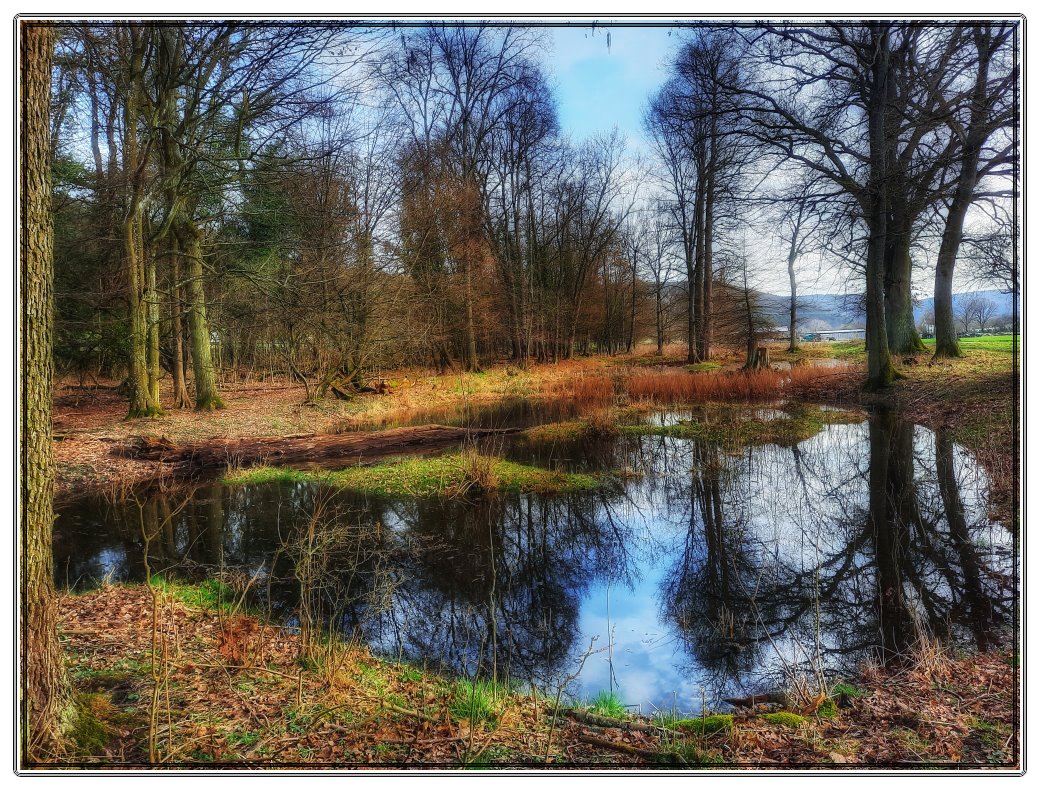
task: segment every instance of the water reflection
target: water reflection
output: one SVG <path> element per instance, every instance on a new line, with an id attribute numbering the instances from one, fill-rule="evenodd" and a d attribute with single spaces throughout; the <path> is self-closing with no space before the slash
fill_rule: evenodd
<path id="1" fill-rule="evenodd" d="M 195 578 L 221 572 L 225 578 L 252 578 L 252 601 L 291 627 L 331 626 L 383 653 L 462 673 L 518 679 L 550 687 L 571 673 L 594 637 L 595 649 L 570 691 L 580 696 L 611 688 L 628 704 L 693 710 L 731 692 L 764 684 L 764 676 L 799 670 L 846 668 L 866 657 L 897 661 L 923 633 L 985 650 L 1011 622 L 1016 592 L 1010 535 L 987 519 L 987 485 L 983 473 L 951 440 L 882 412 L 860 425 L 834 425 L 796 447 L 762 446 L 730 456 L 714 445 L 665 437 L 632 437 L 551 445 L 511 444 L 505 451 L 516 460 L 591 470 L 630 469 L 622 480 L 595 493 L 562 496 L 504 495 L 450 501 L 365 498 L 301 483 L 227 488 L 217 485 L 135 496 L 123 502 L 83 501 L 63 507 L 56 526 L 55 563 L 58 584 L 86 587 L 104 578 L 141 579 L 147 549 L 151 568 Z"/>

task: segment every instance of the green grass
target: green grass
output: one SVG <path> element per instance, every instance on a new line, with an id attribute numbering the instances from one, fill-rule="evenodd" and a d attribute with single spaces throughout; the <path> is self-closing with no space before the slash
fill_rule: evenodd
<path id="1" fill-rule="evenodd" d="M 472 725 L 495 722 L 502 704 L 510 694 L 509 690 L 501 685 L 488 680 L 476 680 L 463 679 L 456 681 L 449 706 L 449 711 L 453 718 L 459 721 L 466 720 Z"/>
<path id="2" fill-rule="evenodd" d="M 226 484 L 243 485 L 281 481 L 305 481 L 319 482 L 335 487 L 375 495 L 415 497 L 428 497 L 457 494 L 472 490 L 495 490 L 524 493 L 563 493 L 594 490 L 602 484 L 600 479 L 589 474 L 567 473 L 521 464 L 495 457 L 481 456 L 475 463 L 473 454 L 453 453 L 434 457 L 411 458 L 365 467 L 355 467 L 333 472 L 314 472 L 266 467 L 231 472 L 223 479 Z"/>
<path id="3" fill-rule="evenodd" d="M 610 718 L 621 719 L 627 715 L 627 709 L 620 699 L 615 693 L 605 690 L 601 690 L 592 700 L 586 702 L 586 709 L 592 713 Z"/>
<path id="4" fill-rule="evenodd" d="M 188 584 L 156 575 L 150 579 L 151 585 L 161 589 L 179 601 L 191 607 L 209 610 L 226 610 L 230 608 L 235 600 L 234 592 L 229 586 L 216 579 L 207 579 L 195 584 Z"/>
<path id="5" fill-rule="evenodd" d="M 975 350 L 1009 354 L 1013 352 L 1015 336 L 1010 335 L 999 335 L 975 337 L 967 337 L 959 338 L 958 342 L 962 351 L 971 351 Z M 928 351 L 934 351 L 935 339 L 928 339 L 923 341 Z M 1021 341 L 1019 337 L 1018 349 L 1021 353 Z"/>

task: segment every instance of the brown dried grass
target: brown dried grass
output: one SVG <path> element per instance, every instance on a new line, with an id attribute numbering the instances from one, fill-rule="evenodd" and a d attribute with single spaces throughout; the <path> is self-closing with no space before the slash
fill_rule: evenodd
<path id="1" fill-rule="evenodd" d="M 826 385 L 844 384 L 849 375 L 850 368 L 795 367 L 790 370 L 778 371 L 773 369 L 716 373 L 690 373 L 672 370 L 637 372 L 628 376 L 627 387 L 630 398 L 662 404 L 673 403 L 719 401 L 760 401 L 805 394 Z M 839 387 L 828 386 L 826 391 L 835 392 Z"/>

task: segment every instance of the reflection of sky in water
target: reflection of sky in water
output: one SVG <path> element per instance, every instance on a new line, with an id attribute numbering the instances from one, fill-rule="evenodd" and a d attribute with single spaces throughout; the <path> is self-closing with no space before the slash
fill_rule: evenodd
<path id="1" fill-rule="evenodd" d="M 724 690 L 755 687 L 786 663 L 804 661 L 817 615 L 823 627 L 821 651 L 840 655 L 859 631 L 869 633 L 876 587 L 871 543 L 862 541 L 869 497 L 870 428 L 865 423 L 831 426 L 794 449 L 769 445 L 727 455 L 669 437 L 624 437 L 611 444 L 568 450 L 567 463 L 645 470 L 645 477 L 627 480 L 621 493 L 591 495 L 572 503 L 513 496 L 499 510 L 476 511 L 412 502 L 363 503 L 364 530 L 381 530 L 395 564 L 380 571 L 380 613 L 361 612 L 365 640 L 377 652 L 433 661 L 457 670 L 474 666 L 488 631 L 487 555 L 479 519 L 495 518 L 500 533 L 492 541 L 497 561 L 495 624 L 515 629 L 498 637 L 501 650 L 511 637 L 525 661 L 548 661 L 535 672 L 559 678 L 571 673 L 594 636 L 594 650 L 569 694 L 586 699 L 612 687 L 623 703 L 647 712 L 657 708 L 694 713 Z M 253 570 L 269 562 L 293 524 L 299 524 L 311 503 L 308 485 L 227 489 L 205 486 L 175 518 L 169 565 L 190 559 L 207 568 L 223 562 Z M 56 529 L 56 576 L 59 584 L 95 583 L 104 577 L 135 578 L 141 558 L 132 517 L 120 525 L 113 507 L 65 507 Z M 936 475 L 936 436 L 919 426 L 912 436 L 913 487 L 927 531 L 926 550 L 912 558 L 915 572 L 936 601 L 956 601 L 960 593 L 943 562 L 958 562 L 958 545 L 946 522 Z M 953 448 L 953 466 L 971 540 L 984 567 L 1006 573 L 1012 568 L 1010 533 L 987 519 L 986 476 L 960 448 Z M 721 553 L 732 567 L 713 566 L 701 504 L 693 491 L 710 479 L 718 495 L 725 528 Z M 799 597 L 816 574 L 830 574 L 847 551 L 847 568 L 830 598 L 814 604 Z M 721 602 L 739 609 L 729 613 L 703 591 L 722 578 L 729 585 Z M 670 412 L 650 417 L 663 425 L 690 418 L 691 412 Z M 926 603 L 910 588 L 906 598 L 920 610 Z M 206 527 L 216 520 L 221 531 L 215 542 Z M 724 635 L 724 614 L 738 623 Z M 467 526 L 454 521 L 463 516 L 477 520 Z M 996 595 L 990 576 L 984 592 Z"/>

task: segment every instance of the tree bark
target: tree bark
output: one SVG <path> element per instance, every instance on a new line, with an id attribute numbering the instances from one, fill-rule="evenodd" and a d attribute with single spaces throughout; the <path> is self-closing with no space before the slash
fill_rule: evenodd
<path id="1" fill-rule="evenodd" d="M 176 235 L 171 233 L 167 238 L 170 255 L 170 294 L 171 332 L 173 343 L 172 375 L 173 383 L 173 407 L 177 409 L 189 408 L 191 402 L 186 383 L 184 359 L 185 351 L 182 310 L 180 294 L 181 286 L 181 254 Z"/>
<path id="2" fill-rule="evenodd" d="M 127 418 L 150 417 L 161 413 L 158 401 L 152 397 L 153 390 L 149 385 L 148 345 L 149 323 L 147 291 L 148 287 L 144 263 L 142 188 L 143 163 L 137 135 L 144 65 L 144 37 L 136 25 L 129 25 L 128 32 L 131 52 L 127 88 L 123 103 L 123 173 L 129 184 L 128 208 L 123 223 L 123 250 L 127 277 L 130 325 L 130 346 L 128 380 L 130 405 Z"/>
<path id="3" fill-rule="evenodd" d="M 22 291 L 21 332 L 21 588 L 20 624 L 22 673 L 22 764 L 31 763 L 55 746 L 74 719 L 75 709 L 58 638 L 52 550 L 53 510 L 53 467 L 51 429 L 51 409 L 53 366 L 53 229 L 52 225 L 49 123 L 51 65 L 53 54 L 53 32 L 47 23 L 21 23 L 21 217 L 20 262 Z"/>
<path id="4" fill-rule="evenodd" d="M 892 90 L 890 72 L 890 45 L 887 23 L 874 23 L 878 40 L 878 50 L 873 66 L 868 125 L 870 156 L 870 178 L 866 198 L 869 208 L 867 219 L 869 235 L 866 265 L 866 335 L 868 366 L 866 390 L 877 390 L 888 386 L 895 378 L 888 343 L 884 303 L 884 275 L 887 234 L 888 188 L 887 180 L 889 148 L 887 129 L 888 92 Z"/>
<path id="5" fill-rule="evenodd" d="M 187 286 L 187 313 L 190 332 L 191 354 L 196 394 L 196 410 L 203 411 L 224 408 L 224 403 L 218 394 L 212 360 L 210 332 L 206 314 L 206 304 L 201 242 L 198 231 L 190 221 L 183 221 L 178 224 L 179 245 L 184 254 L 188 279 Z"/>

